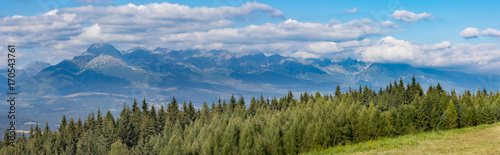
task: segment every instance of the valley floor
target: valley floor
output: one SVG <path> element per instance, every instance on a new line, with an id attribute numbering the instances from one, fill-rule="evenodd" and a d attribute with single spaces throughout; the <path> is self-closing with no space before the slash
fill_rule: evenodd
<path id="1" fill-rule="evenodd" d="M 500 123 L 494 123 L 496 124 L 482 125 L 475 127 L 464 128 L 446 131 L 427 132 L 414 135 L 407 135 L 399 137 L 379 140 L 349 145 L 333 147 L 323 150 L 316 150 L 305 154 L 496 154 L 500 153 Z"/>

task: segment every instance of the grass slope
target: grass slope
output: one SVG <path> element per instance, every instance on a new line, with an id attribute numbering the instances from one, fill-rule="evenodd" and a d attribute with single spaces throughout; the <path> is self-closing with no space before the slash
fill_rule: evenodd
<path id="1" fill-rule="evenodd" d="M 349 145 L 332 147 L 325 150 L 315 150 L 304 154 L 496 154 L 500 153 L 500 123 L 496 123 L 494 124 L 477 126 L 473 127 L 444 131 L 427 132 L 413 135 L 407 135 L 394 138 L 389 138 Z"/>

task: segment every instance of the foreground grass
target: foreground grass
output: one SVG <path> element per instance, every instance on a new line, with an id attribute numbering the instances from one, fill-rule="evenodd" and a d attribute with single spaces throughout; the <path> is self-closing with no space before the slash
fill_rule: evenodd
<path id="1" fill-rule="evenodd" d="M 349 145 L 333 147 L 325 150 L 318 150 L 306 153 L 307 154 L 500 154 L 500 123 L 494 123 L 496 124 L 482 125 L 474 127 L 464 128 L 446 131 L 427 132 L 413 135 L 407 135 L 394 138 L 389 138 Z"/>

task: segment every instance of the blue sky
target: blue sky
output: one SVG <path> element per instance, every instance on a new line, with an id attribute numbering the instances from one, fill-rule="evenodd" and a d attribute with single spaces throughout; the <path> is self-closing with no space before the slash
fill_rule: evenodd
<path id="1" fill-rule="evenodd" d="M 25 53 L 21 59 L 26 63 L 33 60 L 55 63 L 82 53 L 93 42 L 109 42 L 122 51 L 138 45 L 153 49 L 157 46 L 176 49 L 191 48 L 214 49 L 225 49 L 234 53 L 259 52 L 305 58 L 333 58 L 341 56 L 347 56 L 370 62 L 405 63 L 419 67 L 443 68 L 468 72 L 492 73 L 500 63 L 500 20 L 498 20 L 500 1 L 405 1 L 401 0 L 373 1 L 356 1 L 350 0 L 340 1 L 322 0 L 316 1 L 264 0 L 260 1 L 222 0 L 126 1 L 120 0 L 5 0 L 0 7 L 0 22 L 2 42 L 20 44 Z M 131 17 L 136 17 L 129 20 L 119 20 Z"/>

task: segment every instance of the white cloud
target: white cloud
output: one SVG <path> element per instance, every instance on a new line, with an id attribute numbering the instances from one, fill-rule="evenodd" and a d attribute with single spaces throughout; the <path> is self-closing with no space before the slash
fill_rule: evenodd
<path id="1" fill-rule="evenodd" d="M 310 58 L 342 52 L 346 51 L 359 46 L 363 46 L 367 44 L 368 40 L 363 38 L 376 35 L 381 35 L 387 33 L 378 24 L 368 19 L 355 20 L 345 23 L 341 23 L 337 21 L 333 20 L 327 24 L 317 23 L 305 23 L 290 19 L 284 22 L 272 24 L 268 23 L 261 25 L 252 25 L 241 28 L 232 28 L 216 29 L 200 32 L 191 32 L 165 35 L 160 39 L 165 43 L 167 47 L 177 49 L 189 48 L 210 49 L 224 49 L 233 52 L 262 52 L 270 54 L 278 54 L 297 57 Z"/>
<path id="2" fill-rule="evenodd" d="M 340 43 L 330 42 L 315 42 L 307 45 L 305 49 L 308 51 L 313 51 L 319 53 L 325 53 L 338 52 L 343 50 L 345 49 L 338 44 Z"/>
<path id="3" fill-rule="evenodd" d="M 242 28 L 233 28 L 215 29 L 203 32 L 193 32 L 173 34 L 166 35 L 161 38 L 163 41 L 181 43 L 192 43 L 202 47 L 206 47 L 205 45 L 214 43 L 233 44 L 255 45 L 258 44 L 267 44 L 292 41 L 299 42 L 326 42 L 341 42 L 353 40 L 358 40 L 368 36 L 385 34 L 384 30 L 378 27 L 376 23 L 368 19 L 355 20 L 345 23 L 330 22 L 329 24 L 313 23 L 305 23 L 290 19 L 284 22 L 274 24 L 268 23 L 261 25 L 252 25 Z"/>
<path id="4" fill-rule="evenodd" d="M 482 35 L 491 36 L 500 37 L 500 31 L 495 29 L 489 28 L 488 29 L 482 30 L 481 33 Z"/>
<path id="5" fill-rule="evenodd" d="M 283 13 L 267 5 L 254 2 L 244 4 L 238 7 L 230 7 L 226 6 L 214 8 L 200 7 L 190 7 L 178 4 L 162 3 L 153 3 L 145 5 L 139 5 L 131 4 L 119 6 L 86 6 L 71 8 L 62 8 L 37 16 L 20 16 L 3 18 L 0 27 L 0 41 L 15 41 L 27 48 L 38 49 L 33 55 L 32 59 L 47 61 L 53 63 L 81 54 L 90 44 L 97 42 L 111 43 L 119 48 L 129 48 L 136 45 L 140 45 L 148 48 L 165 47 L 172 49 L 201 48 L 206 49 L 224 49 L 234 52 L 252 52 L 257 51 L 303 57 L 315 57 L 319 55 L 340 52 L 357 46 L 366 42 L 365 37 L 388 33 L 381 25 L 368 19 L 354 20 L 342 23 L 333 19 L 328 24 L 318 23 L 301 22 L 290 19 L 277 23 L 268 23 L 260 25 L 251 25 L 240 28 L 235 28 L 235 22 L 242 20 L 265 18 L 272 18 L 283 19 Z"/>
<path id="6" fill-rule="evenodd" d="M 299 51 L 295 53 L 294 52 L 293 56 L 303 58 L 305 59 L 310 58 L 319 58 L 320 56 L 316 54 L 309 53 L 304 51 Z"/>
<path id="7" fill-rule="evenodd" d="M 94 42 L 108 42 L 118 46 L 142 45 L 150 48 L 168 45 L 158 39 L 164 35 L 234 27 L 237 20 L 245 19 L 244 20 L 264 18 L 274 18 L 283 19 L 283 13 L 265 4 L 253 2 L 244 4 L 238 7 L 228 7 L 228 6 L 213 8 L 203 7 L 189 7 L 184 5 L 165 3 L 152 3 L 145 5 L 139 5 L 131 4 L 119 6 L 86 6 L 70 8 L 62 8 L 50 11 L 44 14 L 36 16 L 17 16 L 0 18 L 0 42 L 6 42 L 18 44 L 25 48 L 36 50 L 32 59 L 48 61 L 55 63 L 65 58 L 70 58 L 83 52 L 82 50 Z M 54 55 L 60 54 L 62 56 L 46 56 L 47 53 Z M 87 1 L 84 2 L 105 2 L 103 1 Z"/>
<path id="8" fill-rule="evenodd" d="M 395 24 L 394 22 L 390 21 L 383 21 L 381 22 L 378 23 L 383 27 L 392 28 L 399 28 L 400 26 Z"/>
<path id="9" fill-rule="evenodd" d="M 467 38 L 472 38 L 477 37 L 480 33 L 480 31 L 476 28 L 472 28 L 470 27 L 465 29 L 459 33 L 462 37 Z"/>
<path id="10" fill-rule="evenodd" d="M 463 30 L 459 33 L 461 36 L 467 39 L 470 38 L 475 38 L 479 36 L 479 35 L 490 36 L 496 37 L 500 37 L 500 31 L 492 28 L 488 28 L 484 30 L 479 30 L 476 28 L 470 27 Z"/>
<path id="11" fill-rule="evenodd" d="M 31 60 L 42 60 L 54 63 L 80 54 L 91 44 L 97 42 L 111 43 L 119 48 L 126 49 L 136 45 L 140 45 L 147 48 L 166 47 L 172 49 L 198 48 L 203 49 L 224 49 L 233 52 L 264 52 L 268 54 L 277 54 L 305 58 L 315 58 L 338 54 L 359 56 L 362 60 L 374 62 L 402 62 L 417 66 L 438 67 L 469 66 L 480 70 L 495 69 L 495 65 L 500 65 L 500 57 L 499 44 L 481 44 L 477 45 L 461 44 L 452 44 L 448 41 L 434 44 L 423 44 L 396 39 L 392 37 L 385 37 L 379 40 L 367 40 L 372 36 L 381 36 L 400 26 L 390 21 L 376 22 L 369 19 L 352 20 L 342 23 L 333 19 L 327 23 L 318 23 L 302 22 L 290 19 L 280 22 L 236 27 L 236 22 L 243 20 L 265 18 L 284 19 L 283 13 L 267 5 L 254 2 L 237 7 L 230 7 L 226 6 L 214 8 L 202 7 L 190 7 L 178 4 L 162 3 L 153 3 L 145 5 L 130 4 L 121 6 L 87 6 L 57 9 L 38 16 L 19 16 L 7 17 L 0 19 L 0 42 L 16 44 L 23 48 L 32 49 L 34 53 L 24 53 L 20 57 L 30 60 L 21 60 L 27 63 Z M 413 22 L 424 19 L 432 19 L 431 15 L 426 13 L 416 14 L 402 10 L 396 14 L 402 14 L 393 18 L 406 22 Z M 472 37 L 480 35 L 495 36 L 500 36 L 499 31 L 491 28 L 483 30 L 472 28 L 460 34 L 465 37 Z"/>
<path id="12" fill-rule="evenodd" d="M 381 39 L 368 46 L 356 48 L 356 53 L 359 54 L 360 58 L 365 61 L 387 63 L 407 63 L 413 66 L 424 67 L 460 68 L 460 71 L 477 73 L 478 72 L 491 72 L 500 62 L 500 44 L 481 44 L 477 45 L 465 44 L 456 44 L 452 45 L 449 41 L 433 44 L 423 44 L 396 39 L 390 36 Z"/>
<path id="13" fill-rule="evenodd" d="M 348 13 L 354 13 L 358 12 L 358 10 L 355 6 L 354 8 L 350 10 L 346 10 L 343 12 Z"/>
<path id="14" fill-rule="evenodd" d="M 431 14 L 425 12 L 423 13 L 417 14 L 409 11 L 403 10 L 396 10 L 391 16 L 393 19 L 405 22 L 409 22 L 411 23 L 419 21 L 423 19 L 431 20 L 433 18 L 431 15 Z"/>

